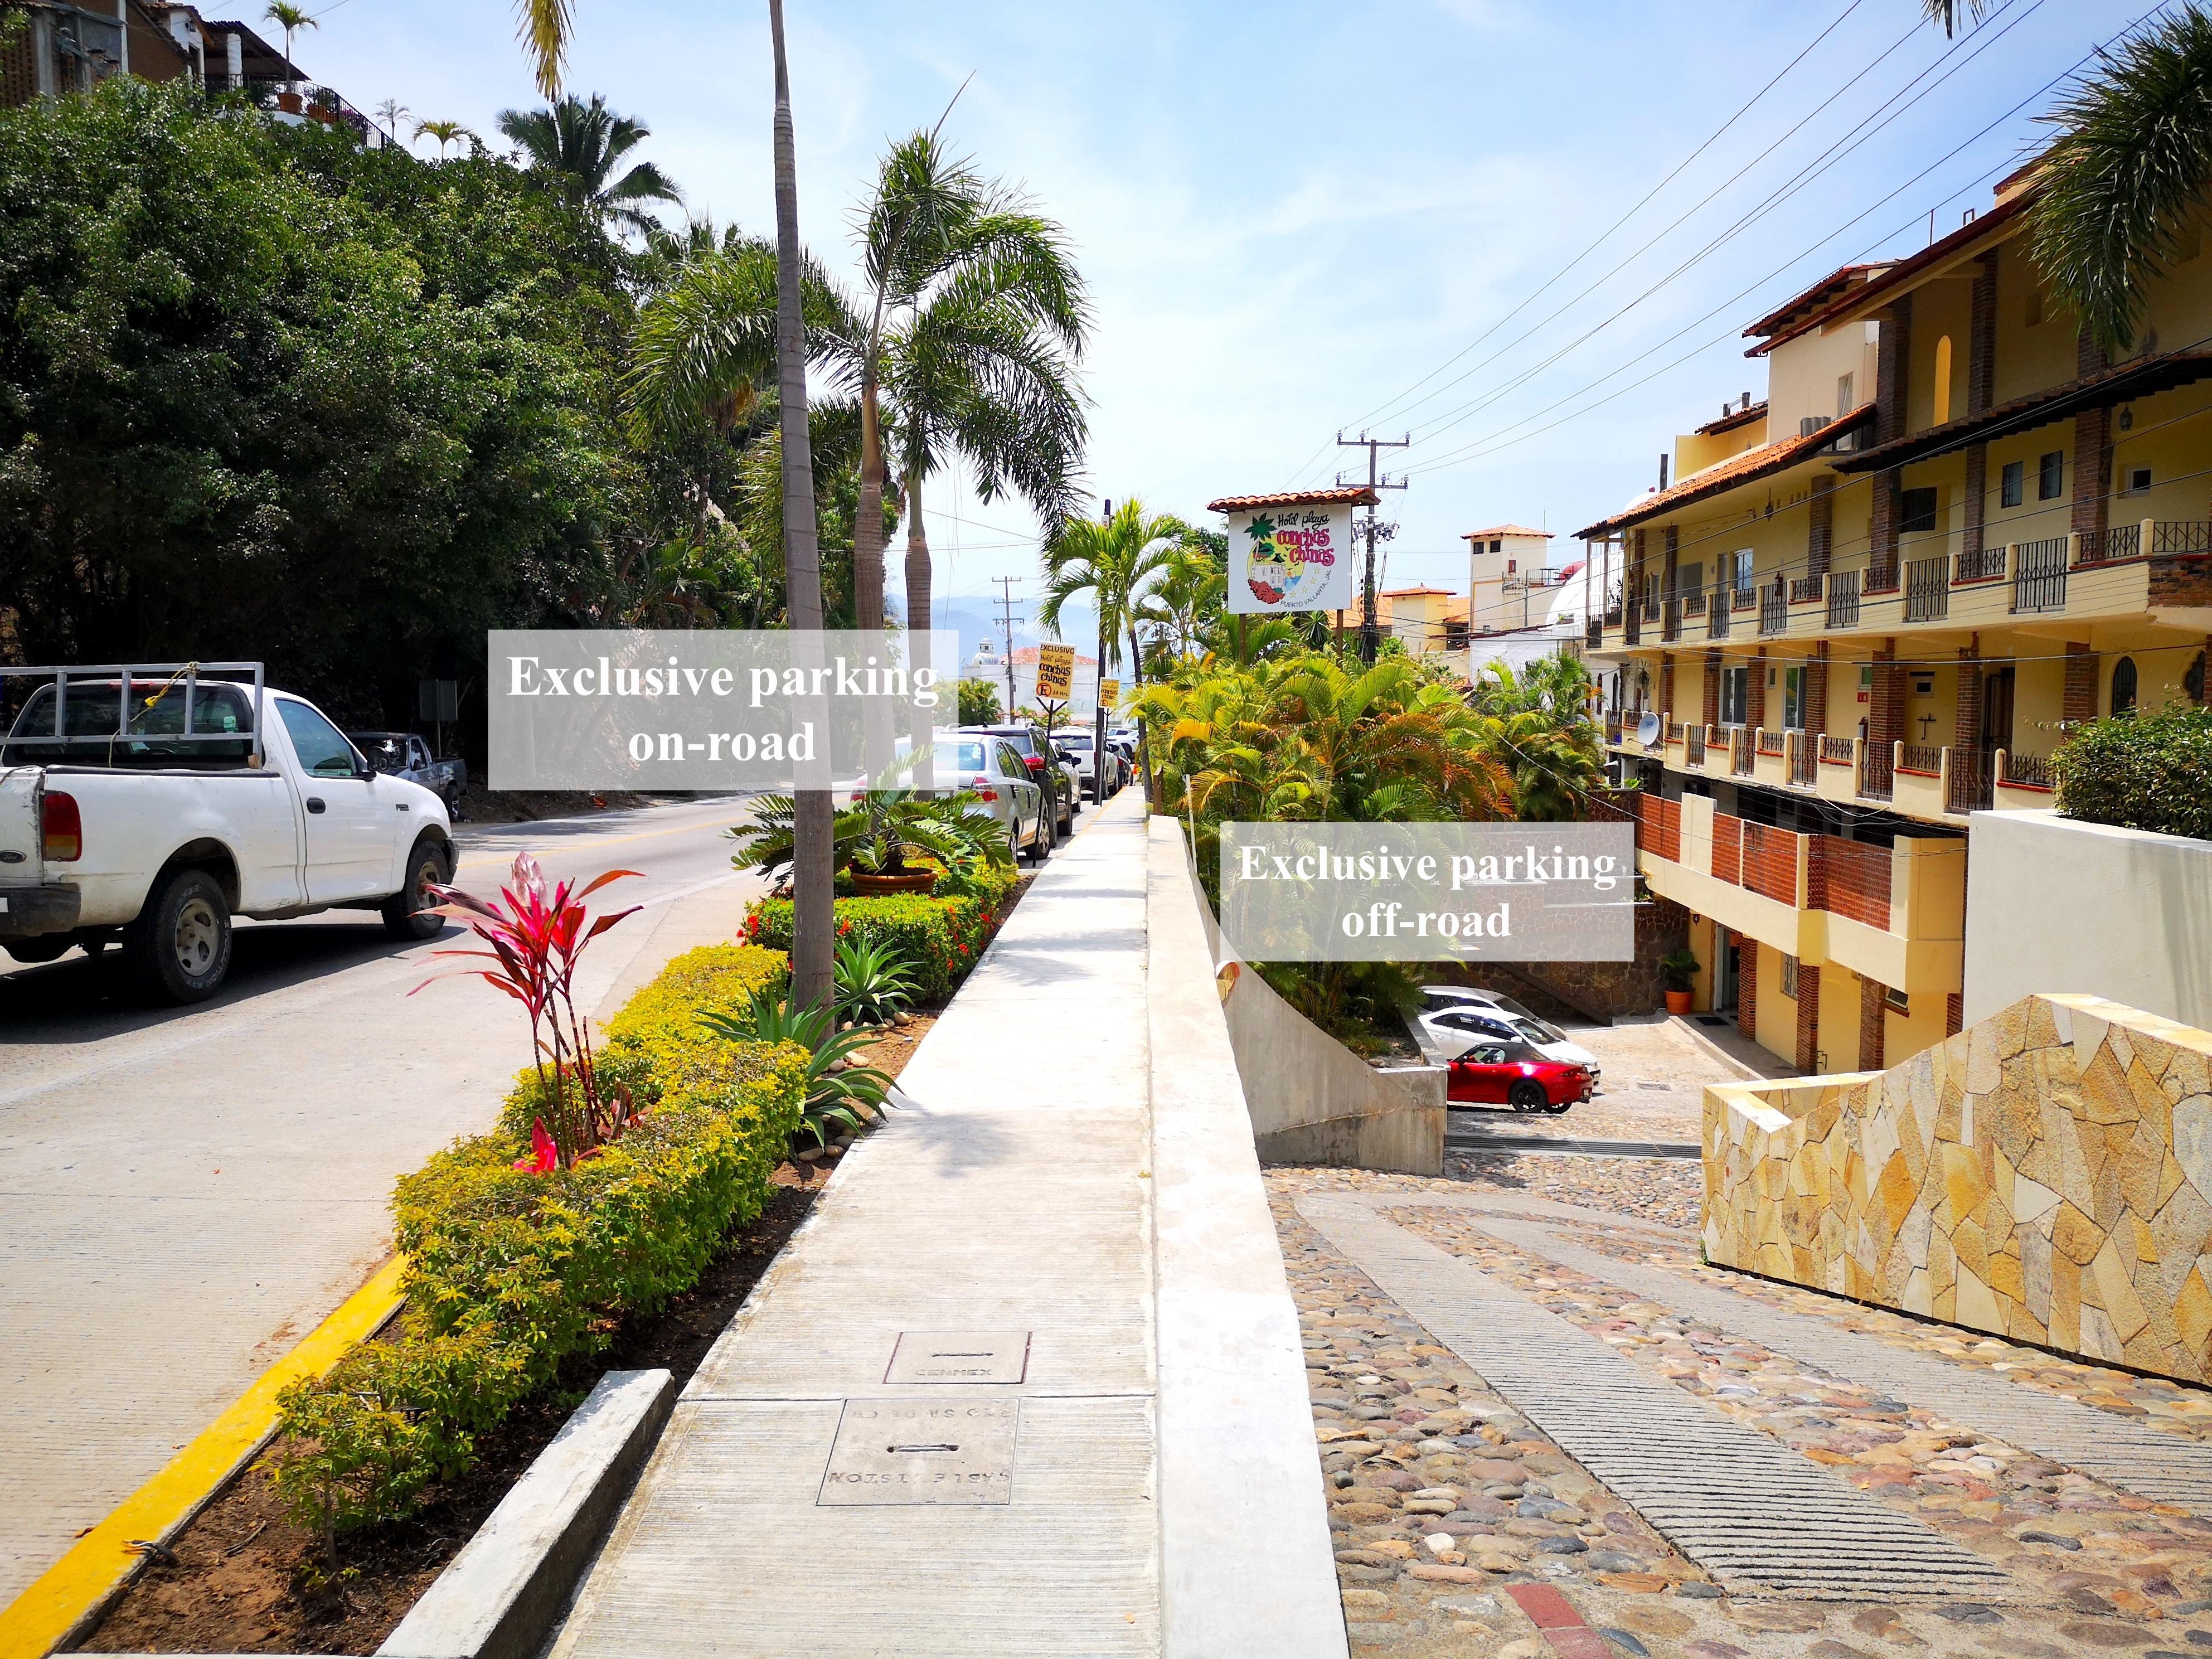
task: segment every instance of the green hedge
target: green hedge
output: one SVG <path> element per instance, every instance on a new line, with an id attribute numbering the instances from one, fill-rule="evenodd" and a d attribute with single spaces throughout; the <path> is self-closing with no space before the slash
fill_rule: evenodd
<path id="1" fill-rule="evenodd" d="M 2052 756 L 2057 809 L 2064 816 L 2091 822 L 2212 841 L 2212 709 L 2191 709 L 2097 720 L 2076 729 Z"/>
<path id="2" fill-rule="evenodd" d="M 991 932 L 990 917 L 978 899 L 963 896 L 900 895 L 836 899 L 835 912 L 839 938 L 872 945 L 888 942 L 913 964 L 919 993 L 926 1000 L 944 995 L 975 965 Z M 744 936 L 754 943 L 787 951 L 791 946 L 794 905 L 787 899 L 762 899 L 748 908 Z"/>
<path id="3" fill-rule="evenodd" d="M 702 947 L 674 960 L 608 1024 L 602 1055 L 602 1077 L 628 1085 L 645 1113 L 616 1144 L 572 1170 L 539 1176 L 514 1170 L 539 1107 L 535 1070 L 521 1073 L 494 1133 L 463 1139 L 400 1181 L 394 1199 L 397 1242 L 405 1258 L 406 1305 L 397 1340 L 362 1346 L 323 1377 L 293 1383 L 280 1398 L 280 1427 L 292 1440 L 275 1479 L 296 1516 L 328 1534 L 408 1515 L 428 1485 L 467 1467 L 477 1437 L 497 1425 L 515 1404 L 553 1382 L 562 1361 L 604 1348 L 620 1317 L 653 1311 L 695 1282 L 732 1223 L 759 1212 L 800 1112 L 806 1055 L 795 1046 L 726 1042 L 698 1029 L 697 1012 L 740 1003 L 753 988 L 786 976 L 787 960 L 774 951 L 735 945 Z"/>

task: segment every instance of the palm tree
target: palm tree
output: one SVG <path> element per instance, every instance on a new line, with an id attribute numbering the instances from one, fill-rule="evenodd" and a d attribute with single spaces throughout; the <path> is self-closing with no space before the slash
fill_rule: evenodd
<path id="1" fill-rule="evenodd" d="M 1091 592 L 1097 606 L 1100 669 L 1121 667 L 1125 636 L 1135 684 L 1142 684 L 1138 632 L 1142 594 L 1158 575 L 1170 569 L 1189 533 L 1189 526 L 1170 515 L 1148 514 L 1140 501 L 1131 498 L 1103 521 L 1069 520 L 1044 551 L 1046 595 L 1038 612 L 1039 622 L 1058 635 L 1065 605 L 1078 594 Z"/>
<path id="2" fill-rule="evenodd" d="M 2104 54 L 2094 74 L 2077 83 L 2045 119 L 2059 131 L 2043 158 L 2039 198 L 2033 207 L 2033 258 L 2051 289 L 2110 357 L 2121 356 L 2133 345 L 2142 319 L 2146 286 L 2185 255 L 2194 235 L 2191 216 L 2212 169 L 2212 17 L 2195 3 Z"/>
<path id="3" fill-rule="evenodd" d="M 1513 779 L 1517 817 L 1528 821 L 1577 821 L 1589 817 L 1593 799 L 1604 788 L 1605 753 L 1589 706 L 1593 686 L 1580 660 L 1561 654 L 1530 663 L 1518 675 L 1504 662 L 1485 665 L 1468 699 L 1479 720 L 1484 745 Z"/>
<path id="4" fill-rule="evenodd" d="M 465 137 L 475 142 L 480 142 L 473 131 L 459 122 L 449 119 L 438 119 L 416 122 L 413 134 L 416 141 L 427 135 L 440 143 L 441 160 L 445 159 L 450 144 Z"/>
<path id="5" fill-rule="evenodd" d="M 411 112 L 394 98 L 388 98 L 377 104 L 374 111 L 385 129 L 395 140 L 398 138 L 402 123 Z"/>
<path id="6" fill-rule="evenodd" d="M 643 122 L 610 112 L 602 95 L 593 94 L 588 102 L 568 94 L 557 98 L 549 108 L 530 111 L 505 110 L 498 117 L 499 130 L 521 149 L 534 172 L 561 197 L 601 224 L 611 222 L 642 234 L 659 225 L 640 204 L 647 202 L 679 203 L 681 192 L 653 162 L 641 162 L 617 173 L 625 156 L 651 134 Z"/>
<path id="7" fill-rule="evenodd" d="M 821 627 L 822 603 L 811 447 L 808 434 L 800 245 L 797 216 L 795 153 L 781 0 L 768 0 L 775 97 L 773 138 L 777 238 L 777 361 L 782 442 L 784 544 L 787 611 L 793 628 Z M 831 995 L 834 916 L 834 850 L 831 802 L 826 791 L 805 791 L 797 797 L 792 1006 L 825 1006 Z M 562 61 L 573 24 L 569 0 L 518 0 L 521 22 L 541 93 L 550 100 L 560 91 Z"/>
<path id="8" fill-rule="evenodd" d="M 301 28 L 319 27 L 319 21 L 290 0 L 270 0 L 264 15 L 266 19 L 277 23 L 284 33 L 284 52 L 289 84 L 296 85 L 297 71 L 292 61 L 295 35 Z"/>
<path id="9" fill-rule="evenodd" d="M 1962 17 L 1978 23 L 1992 0 L 1923 0 L 1923 15 L 1929 21 L 1942 23 L 1948 38 L 1954 35 Z"/>

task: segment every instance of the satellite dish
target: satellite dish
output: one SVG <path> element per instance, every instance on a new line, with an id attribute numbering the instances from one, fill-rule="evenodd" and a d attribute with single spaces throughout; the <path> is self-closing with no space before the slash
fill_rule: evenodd
<path id="1" fill-rule="evenodd" d="M 1662 725 L 1660 716 L 1656 711 L 1647 710 L 1641 717 L 1637 730 L 1638 741 L 1643 745 L 1648 748 L 1656 745 L 1662 737 Z"/>

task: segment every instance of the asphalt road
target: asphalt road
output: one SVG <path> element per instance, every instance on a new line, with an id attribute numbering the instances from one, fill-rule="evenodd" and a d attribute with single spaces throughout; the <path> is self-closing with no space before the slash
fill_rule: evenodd
<path id="1" fill-rule="evenodd" d="M 488 1126 L 512 1077 L 529 1060 L 527 1018 L 517 1005 L 482 981 L 454 977 L 409 994 L 444 965 L 430 954 L 467 936 L 404 945 L 387 939 L 374 913 L 330 913 L 307 919 L 239 927 L 229 984 L 218 998 L 191 1009 L 151 1009 L 130 1000 L 113 956 L 0 970 L 0 1590 L 2 1607 L 363 1282 L 389 1252 L 386 1201 L 395 1178 L 455 1137 Z M 493 893 L 516 851 L 530 850 L 556 878 L 627 866 L 645 878 L 616 884 L 593 902 L 647 906 L 594 943 L 579 976 L 583 1006 L 605 1012 L 680 949 L 730 936 L 759 880 L 732 871 L 721 828 L 743 816 L 742 801 L 723 800 L 521 825 L 459 829 L 461 886 Z"/>

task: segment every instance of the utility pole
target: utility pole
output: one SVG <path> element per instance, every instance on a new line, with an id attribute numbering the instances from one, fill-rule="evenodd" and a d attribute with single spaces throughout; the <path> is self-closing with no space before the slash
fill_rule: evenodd
<path id="1" fill-rule="evenodd" d="M 1364 664 L 1372 665 L 1379 651 L 1375 544 L 1377 536 L 1376 507 L 1369 506 L 1365 536 L 1364 593 L 1361 636 L 1361 653 Z M 1378 449 L 1384 447 L 1409 448 L 1410 433 L 1398 441 L 1375 440 L 1363 431 L 1358 440 L 1346 441 L 1340 432 L 1335 439 L 1339 447 L 1364 447 L 1368 453 L 1367 486 L 1370 489 L 1405 489 L 1407 482 L 1402 478 L 1394 482 L 1378 471 Z M 1339 486 L 1346 483 L 1343 473 L 1336 475 Z M 1395 524 L 1383 538 L 1395 531 Z"/>
<path id="2" fill-rule="evenodd" d="M 1017 622 L 1026 623 L 1027 617 L 1016 617 L 1012 613 L 1012 586 L 1019 579 L 1001 577 L 995 579 L 1002 587 L 1002 598 L 998 603 L 1000 608 L 1005 644 L 1004 665 L 1007 693 L 1006 720 L 1013 721 L 1016 699 L 1012 628 Z"/>

